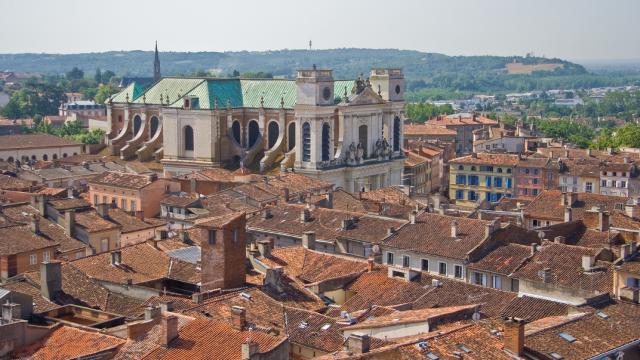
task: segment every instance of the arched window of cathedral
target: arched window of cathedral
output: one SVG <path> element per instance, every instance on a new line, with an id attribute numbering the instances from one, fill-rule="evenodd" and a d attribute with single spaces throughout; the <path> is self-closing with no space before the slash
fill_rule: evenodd
<path id="1" fill-rule="evenodd" d="M 295 146 L 295 122 L 291 122 L 288 127 L 288 150 L 291 151 Z"/>
<path id="2" fill-rule="evenodd" d="M 250 121 L 248 125 L 248 146 L 249 148 L 253 146 L 257 141 L 260 134 L 259 126 L 257 122 L 258 121 Z"/>
<path id="3" fill-rule="evenodd" d="M 194 149 L 194 135 L 193 130 L 191 126 L 185 126 L 183 132 L 184 130 L 184 149 L 188 151 L 193 151 Z"/>
<path id="4" fill-rule="evenodd" d="M 232 131 L 232 135 L 238 144 L 241 144 L 241 128 L 240 124 L 238 120 L 234 120 L 236 121 L 233 121 L 231 129 Z"/>
<path id="5" fill-rule="evenodd" d="M 133 131 L 134 135 L 137 134 L 141 127 L 142 123 L 142 121 L 139 115 L 137 115 L 134 117 L 133 126 L 134 126 Z"/>
<path id="6" fill-rule="evenodd" d="M 44 161 L 48 161 L 48 155 L 46 154 L 44 154 L 42 158 L 43 158 Z"/>
<path id="7" fill-rule="evenodd" d="M 361 125 L 359 128 L 359 145 L 362 147 L 363 151 L 363 155 L 365 159 L 367 158 L 368 150 L 368 129 L 367 125 Z"/>
<path id="8" fill-rule="evenodd" d="M 303 141 L 302 161 L 310 161 L 311 157 L 311 133 L 310 124 L 307 122 L 305 122 L 302 127 L 302 143 Z"/>
<path id="9" fill-rule="evenodd" d="M 14 162 L 14 158 L 12 157 L 8 157 L 7 162 L 12 163 Z"/>
<path id="10" fill-rule="evenodd" d="M 57 160 L 58 159 L 58 155 L 57 154 L 53 154 L 52 158 L 54 159 L 52 160 Z"/>
<path id="11" fill-rule="evenodd" d="M 159 126 L 159 119 L 155 116 L 153 116 L 150 121 L 150 137 L 153 137 L 155 134 Z"/>
<path id="12" fill-rule="evenodd" d="M 275 145 L 278 138 L 279 132 L 279 125 L 277 121 L 271 121 L 268 126 L 268 148 L 270 149 Z"/>
<path id="13" fill-rule="evenodd" d="M 328 161 L 330 158 L 330 126 L 328 123 L 324 123 L 322 127 L 322 161 Z"/>
<path id="14" fill-rule="evenodd" d="M 394 119 L 393 136 L 393 150 L 395 151 L 399 151 L 400 149 L 400 126 L 401 128 L 400 118 L 396 116 Z"/>

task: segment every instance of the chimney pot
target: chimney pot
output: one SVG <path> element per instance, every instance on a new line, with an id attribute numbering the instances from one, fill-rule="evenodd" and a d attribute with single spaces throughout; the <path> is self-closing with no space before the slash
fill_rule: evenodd
<path id="1" fill-rule="evenodd" d="M 456 220 L 453 220 L 451 224 L 451 237 L 454 238 L 454 239 L 458 237 L 458 224 Z"/>
<path id="2" fill-rule="evenodd" d="M 260 240 L 262 241 L 258 241 L 258 250 L 262 258 L 267 258 L 271 257 L 271 250 L 272 250 L 271 246 L 272 242 L 269 240 Z"/>
<path id="3" fill-rule="evenodd" d="M 370 272 L 374 271 L 375 266 L 375 262 L 373 258 L 368 258 L 367 263 L 367 268 L 368 272 Z"/>
<path id="4" fill-rule="evenodd" d="M 591 271 L 594 265 L 595 258 L 593 256 L 589 255 L 583 255 L 582 258 L 582 266 L 584 271 L 587 272 Z"/>
<path id="5" fill-rule="evenodd" d="M 309 209 L 306 209 L 306 208 L 301 211 L 300 220 L 303 224 L 304 223 L 308 222 L 311 216 Z"/>
<path id="6" fill-rule="evenodd" d="M 572 209 L 570 206 L 566 206 L 564 212 L 564 222 L 571 222 L 572 220 Z"/>
<path id="7" fill-rule="evenodd" d="M 68 236 L 72 237 L 73 235 L 75 224 L 75 213 L 73 209 L 72 209 L 65 211 L 64 226 L 65 232 Z"/>
<path id="8" fill-rule="evenodd" d="M 412 210 L 409 216 L 410 224 L 416 224 L 417 212 L 418 211 Z"/>
<path id="9" fill-rule="evenodd" d="M 30 225 L 31 231 L 36 235 L 40 233 L 39 226 L 39 220 L 37 215 L 35 214 L 31 214 Z"/>
<path id="10" fill-rule="evenodd" d="M 557 236 L 554 238 L 554 242 L 557 244 L 565 244 L 566 242 L 566 238 L 563 236 Z"/>
<path id="11" fill-rule="evenodd" d="M 531 251 L 531 255 L 534 255 L 536 253 L 537 249 L 537 243 L 531 243 L 530 246 Z"/>
<path id="12" fill-rule="evenodd" d="M 241 359 L 244 360 L 250 360 L 255 358 L 255 356 L 254 355 L 258 353 L 259 349 L 258 344 L 250 339 L 251 338 L 247 338 L 246 342 L 244 342 L 241 346 Z"/>

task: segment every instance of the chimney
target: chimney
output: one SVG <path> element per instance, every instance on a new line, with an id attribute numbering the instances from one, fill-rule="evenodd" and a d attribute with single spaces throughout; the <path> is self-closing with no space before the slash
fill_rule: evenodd
<path id="1" fill-rule="evenodd" d="M 179 232 L 179 237 L 181 241 L 181 242 L 185 243 L 189 243 L 190 241 L 189 235 L 187 231 L 185 230 L 183 230 Z"/>
<path id="2" fill-rule="evenodd" d="M 258 250 L 262 258 L 267 258 L 271 257 L 271 241 L 269 240 L 260 240 L 262 241 L 258 241 Z"/>
<path id="3" fill-rule="evenodd" d="M 330 191 L 328 191 L 325 195 L 327 204 L 327 208 L 332 209 L 333 207 L 333 203 L 334 195 L 332 190 Z"/>
<path id="4" fill-rule="evenodd" d="M 179 335 L 178 330 L 178 317 L 174 315 L 170 315 L 165 317 L 162 317 L 161 322 L 161 332 L 159 340 L 161 346 L 165 347 L 169 347 L 171 342 L 176 339 L 177 339 Z"/>
<path id="5" fill-rule="evenodd" d="M 633 219 L 638 218 L 638 208 L 634 201 L 630 201 L 625 204 L 625 213 L 628 217 L 635 218 Z"/>
<path id="6" fill-rule="evenodd" d="M 451 237 L 454 238 L 454 239 L 458 237 L 458 224 L 456 220 L 453 220 L 451 224 Z"/>
<path id="7" fill-rule="evenodd" d="M 20 320 L 22 315 L 21 313 L 22 309 L 20 304 L 7 302 L 8 303 L 2 304 L 2 313 L 1 318 L 4 323 L 9 323 L 14 320 Z"/>
<path id="8" fill-rule="evenodd" d="M 387 230 L 387 236 L 390 236 L 394 234 L 395 230 L 395 228 L 393 227 L 389 227 Z"/>
<path id="9" fill-rule="evenodd" d="M 67 198 L 71 199 L 75 198 L 74 193 L 74 189 L 72 187 L 68 187 L 67 190 Z"/>
<path id="10" fill-rule="evenodd" d="M 567 204 L 567 196 L 566 192 L 562 192 L 561 194 L 560 201 L 560 205 L 562 206 L 566 206 Z"/>
<path id="11" fill-rule="evenodd" d="M 598 214 L 598 230 L 602 232 L 604 231 L 608 231 L 610 226 L 610 216 L 608 212 L 604 211 L 600 211 Z"/>
<path id="12" fill-rule="evenodd" d="M 367 271 L 370 272 L 374 271 L 375 265 L 374 259 L 372 258 L 368 258 L 367 263 Z"/>
<path id="13" fill-rule="evenodd" d="M 582 258 L 582 266 L 584 271 L 587 272 L 591 271 L 594 265 L 595 258 L 593 256 L 589 255 L 583 255 Z"/>
<path id="14" fill-rule="evenodd" d="M 300 221 L 301 223 L 305 223 L 308 222 L 311 216 L 309 209 L 306 209 L 306 208 L 302 210 L 300 216 Z"/>
<path id="15" fill-rule="evenodd" d="M 121 256 L 121 252 L 120 250 L 116 250 L 112 252 L 111 251 L 110 263 L 112 266 L 116 266 L 121 264 L 122 262 Z"/>
<path id="16" fill-rule="evenodd" d="M 497 225 L 495 222 L 485 223 L 485 239 L 488 238 L 495 232 Z"/>
<path id="17" fill-rule="evenodd" d="M 155 319 L 161 316 L 161 311 L 160 307 L 156 306 L 150 306 L 145 308 L 144 315 L 144 319 L 147 320 Z"/>
<path id="18" fill-rule="evenodd" d="M 236 306 L 231 306 L 231 320 L 232 326 L 235 330 L 239 331 L 243 331 L 245 329 L 246 323 L 246 311 L 244 307 Z"/>
<path id="19" fill-rule="evenodd" d="M 351 227 L 351 219 L 343 219 L 341 222 L 341 230 L 345 231 L 350 229 L 349 228 Z"/>
<path id="20" fill-rule="evenodd" d="M 247 338 L 247 339 L 241 346 L 241 360 L 248 360 L 255 359 L 254 355 L 258 354 L 259 348 L 257 343 L 253 341 L 249 338 Z"/>
<path id="21" fill-rule="evenodd" d="M 504 322 L 504 349 L 508 351 L 514 355 L 519 357 L 523 354 L 525 338 L 525 323 L 523 319 L 513 318 L 506 318 Z"/>
<path id="22" fill-rule="evenodd" d="M 37 235 L 38 234 L 40 233 L 38 217 L 36 214 L 31 214 L 30 219 L 30 227 L 32 232 Z"/>
<path id="23" fill-rule="evenodd" d="M 371 341 L 369 335 L 362 333 L 352 333 L 347 340 L 348 349 L 351 353 L 355 355 L 369 353 Z"/>
<path id="24" fill-rule="evenodd" d="M 72 237 L 73 235 L 75 224 L 75 213 L 73 209 L 70 209 L 65 211 L 64 224 L 64 228 L 65 232 L 68 236 Z"/>
<path id="25" fill-rule="evenodd" d="M 550 268 L 545 268 L 541 270 L 539 274 L 541 278 L 544 283 L 550 283 L 552 279 L 552 275 L 551 270 Z"/>
<path id="26" fill-rule="evenodd" d="M 556 236 L 554 239 L 554 243 L 559 244 L 565 244 L 566 242 L 566 238 L 563 236 Z"/>
<path id="27" fill-rule="evenodd" d="M 265 208 L 262 214 L 264 216 L 262 216 L 264 220 L 270 219 L 272 217 L 271 210 L 272 209 L 266 208 Z"/>
<path id="28" fill-rule="evenodd" d="M 630 163 L 630 158 L 628 156 L 624 156 L 626 157 L 623 157 L 623 163 L 626 164 Z"/>
<path id="29" fill-rule="evenodd" d="M 41 292 L 42 296 L 50 300 L 53 300 L 56 294 L 62 290 L 61 263 L 57 261 L 52 261 L 48 262 L 43 262 L 40 267 L 40 284 Z"/>
<path id="30" fill-rule="evenodd" d="M 572 220 L 572 208 L 569 206 L 567 206 L 564 210 L 564 222 L 571 222 Z"/>
<path id="31" fill-rule="evenodd" d="M 621 246 L 620 251 L 620 257 L 623 259 L 628 259 L 632 254 L 632 249 L 631 244 L 625 244 Z"/>
<path id="32" fill-rule="evenodd" d="M 289 188 L 284 188 L 282 189 L 283 193 L 283 198 L 285 202 L 288 202 L 289 200 L 289 195 L 290 193 Z"/>
<path id="33" fill-rule="evenodd" d="M 163 312 L 170 312 L 174 310 L 174 302 L 169 300 L 163 300 L 165 301 L 161 301 L 159 306 L 162 313 Z"/>
<path id="34" fill-rule="evenodd" d="M 109 209 L 111 208 L 111 204 L 109 203 L 102 203 L 100 204 L 96 204 L 95 207 L 96 211 L 101 218 L 105 219 L 109 219 Z"/>
<path id="35" fill-rule="evenodd" d="M 311 231 L 305 231 L 302 236 L 302 244 L 304 248 L 311 250 L 315 250 L 315 246 L 316 236 L 315 232 Z"/>
<path id="36" fill-rule="evenodd" d="M 46 206 L 47 200 L 48 200 L 46 195 L 44 194 L 36 194 L 38 195 L 34 195 L 31 199 L 31 205 L 39 211 L 42 216 L 45 216 Z"/>
<path id="37" fill-rule="evenodd" d="M 575 193 L 571 192 L 568 192 L 567 195 L 567 204 L 565 204 L 569 207 L 572 207 L 574 203 L 575 199 Z"/>
<path id="38" fill-rule="evenodd" d="M 536 252 L 537 250 L 537 243 L 531 243 L 530 246 L 530 253 L 532 257 Z"/>
<path id="39" fill-rule="evenodd" d="M 190 181 L 190 192 L 193 193 L 197 193 L 197 180 L 195 178 L 191 178 Z"/>
<path id="40" fill-rule="evenodd" d="M 412 210 L 409 215 L 410 224 L 416 224 L 417 211 L 413 210 Z"/>

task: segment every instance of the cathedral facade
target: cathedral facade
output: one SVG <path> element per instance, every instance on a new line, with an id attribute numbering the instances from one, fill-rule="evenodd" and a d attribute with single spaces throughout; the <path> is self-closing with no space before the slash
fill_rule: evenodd
<path id="1" fill-rule="evenodd" d="M 143 161 L 154 159 L 161 160 L 166 176 L 178 175 L 210 167 L 219 167 L 231 163 L 262 170 L 278 167 L 295 171 L 330 182 L 353 192 L 401 184 L 404 154 L 402 149 L 404 102 L 403 96 L 404 78 L 401 69 L 389 68 L 372 69 L 368 78 L 360 77 L 355 80 L 334 80 L 331 70 L 314 69 L 299 70 L 295 80 L 266 79 L 252 80 L 244 79 L 192 78 L 164 77 L 145 90 L 134 83 L 108 100 L 107 113 L 111 128 L 108 140 L 111 153 L 125 159 L 137 158 Z"/>

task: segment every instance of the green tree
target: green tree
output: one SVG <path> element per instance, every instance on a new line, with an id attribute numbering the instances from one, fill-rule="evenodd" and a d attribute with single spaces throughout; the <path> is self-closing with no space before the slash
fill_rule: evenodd
<path id="1" fill-rule="evenodd" d="M 74 67 L 72 70 L 66 73 L 66 78 L 70 80 L 76 80 L 83 79 L 84 75 L 84 72 L 80 69 L 78 67 Z"/>
<path id="2" fill-rule="evenodd" d="M 5 117 L 11 119 L 18 119 L 23 117 L 23 114 L 20 106 L 16 98 L 12 97 L 9 101 L 1 110 L 1 114 Z"/>
<path id="3" fill-rule="evenodd" d="M 95 80 L 97 84 L 101 84 L 102 82 L 102 73 L 100 68 L 98 67 L 94 76 L 94 80 Z"/>
<path id="4" fill-rule="evenodd" d="M 101 79 L 102 79 L 102 83 L 106 84 L 110 82 L 113 77 L 115 77 L 115 73 L 114 72 L 109 70 L 105 70 L 102 74 Z"/>
<path id="5" fill-rule="evenodd" d="M 112 95 L 116 93 L 117 89 L 110 84 L 104 84 L 99 86 L 96 93 L 93 97 L 96 103 L 102 104 Z"/>

